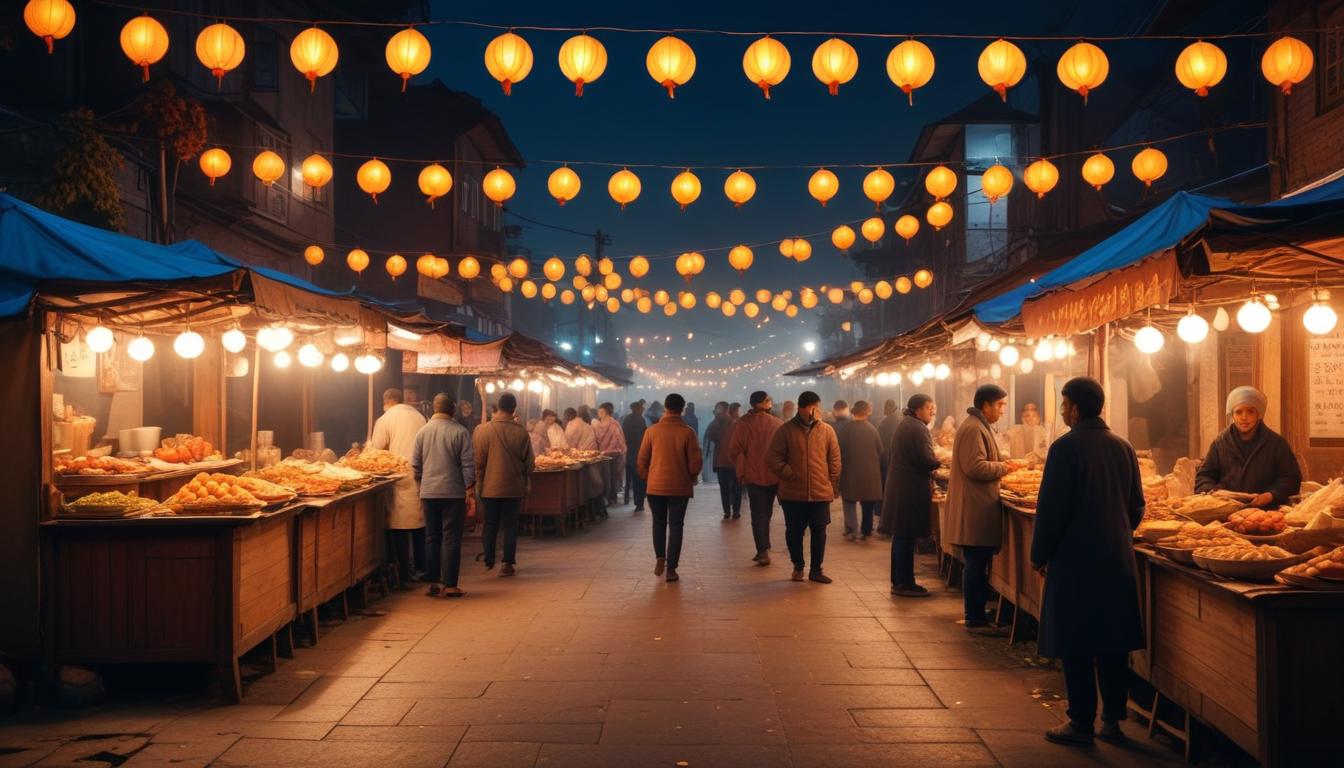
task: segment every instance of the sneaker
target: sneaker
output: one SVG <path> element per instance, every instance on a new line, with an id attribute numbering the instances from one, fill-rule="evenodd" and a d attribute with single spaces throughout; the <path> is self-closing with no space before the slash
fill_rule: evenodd
<path id="1" fill-rule="evenodd" d="M 800 582 L 804 580 L 804 573 L 803 568 L 799 567 L 795 567 L 793 571 L 791 577 L 792 581 Z"/>
<path id="2" fill-rule="evenodd" d="M 1128 738 L 1121 728 L 1118 721 L 1113 721 L 1103 720 L 1101 727 L 1095 737 L 1110 744 L 1127 744 Z"/>
<path id="3" fill-rule="evenodd" d="M 925 588 L 919 585 L 915 584 L 914 585 L 898 586 L 891 587 L 891 594 L 893 595 L 911 598 L 925 598 L 929 597 L 931 593 Z"/>
<path id="4" fill-rule="evenodd" d="M 1093 744 L 1094 736 L 1092 728 L 1080 726 L 1071 722 L 1067 722 L 1045 731 L 1045 738 L 1049 741 L 1056 743 L 1074 746 L 1086 746 Z"/>
<path id="5" fill-rule="evenodd" d="M 655 567 L 654 571 L 654 575 L 662 575 L 664 571 L 665 567 L 665 558 L 661 557 L 657 558 Z"/>
<path id="6" fill-rule="evenodd" d="M 819 570 L 814 570 L 809 573 L 808 579 L 814 582 L 826 584 L 830 584 L 833 580 Z"/>
<path id="7" fill-rule="evenodd" d="M 436 584 L 431 584 L 425 593 L 428 597 L 439 597 L 442 591 L 440 585 Z"/>
<path id="8" fill-rule="evenodd" d="M 757 566 L 767 566 L 771 564 L 771 561 L 768 552 L 763 552 L 757 560 Z"/>
<path id="9" fill-rule="evenodd" d="M 459 598 L 464 597 L 465 593 L 458 587 L 445 587 L 442 595 L 447 598 Z"/>
<path id="10" fill-rule="evenodd" d="M 668 568 L 667 570 L 666 581 L 670 583 L 679 581 L 679 577 L 677 573 L 675 568 Z"/>
<path id="11" fill-rule="evenodd" d="M 504 563 L 501 568 L 499 575 L 501 577 L 511 577 L 516 574 L 515 567 L 512 563 Z"/>

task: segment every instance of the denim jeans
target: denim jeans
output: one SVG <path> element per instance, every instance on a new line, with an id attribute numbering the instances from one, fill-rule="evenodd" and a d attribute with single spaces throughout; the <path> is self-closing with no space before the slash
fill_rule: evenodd
<path id="1" fill-rule="evenodd" d="M 973 625 L 985 622 L 985 604 L 989 592 L 988 576 L 992 559 L 997 548 L 989 546 L 963 546 L 961 546 L 964 564 L 963 580 L 964 614 L 967 623 Z"/>
<path id="2" fill-rule="evenodd" d="M 522 498 L 482 498 L 483 520 L 482 541 L 485 561 L 488 566 L 494 566 L 497 539 L 502 527 L 504 541 L 502 562 L 511 565 L 516 563 L 516 555 L 519 519 L 522 503 Z"/>
<path id="3" fill-rule="evenodd" d="M 740 515 L 742 500 L 742 487 L 736 476 L 736 470 L 730 466 L 726 468 L 716 468 L 714 471 L 717 477 L 723 511 L 726 516 L 731 513 L 734 517 Z"/>
<path id="4" fill-rule="evenodd" d="M 754 543 L 758 554 L 771 549 L 770 527 L 778 485 L 763 486 L 748 484 L 745 486 L 749 504 Z"/>
<path id="5" fill-rule="evenodd" d="M 422 500 L 426 524 L 426 582 L 439 583 L 447 587 L 457 587 L 461 562 L 461 548 L 466 512 L 466 499 L 431 498 Z"/>
<path id="6" fill-rule="evenodd" d="M 803 554 L 803 542 L 804 534 L 811 531 L 810 552 L 812 561 L 811 570 L 820 573 L 824 557 L 827 534 L 827 527 L 830 521 L 829 502 L 819 501 L 789 501 L 781 500 L 786 526 L 786 543 L 793 563 L 797 569 L 803 568 L 806 564 Z"/>
<path id="7" fill-rule="evenodd" d="M 645 501 L 646 482 L 638 474 L 636 466 L 628 464 L 626 466 L 626 480 L 625 491 L 626 499 L 629 500 L 632 494 L 634 503 L 637 509 L 643 509 Z"/>
<path id="8" fill-rule="evenodd" d="M 666 558 L 666 567 L 672 569 L 677 569 L 682 546 L 684 523 L 689 497 L 680 497 L 649 495 L 648 499 L 652 517 L 652 531 L 655 554 L 657 558 Z"/>

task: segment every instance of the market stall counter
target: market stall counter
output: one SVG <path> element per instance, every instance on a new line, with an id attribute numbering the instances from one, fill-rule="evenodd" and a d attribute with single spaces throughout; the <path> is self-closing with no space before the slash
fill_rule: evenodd
<path id="1" fill-rule="evenodd" d="M 208 662 L 219 668 L 224 696 L 235 703 L 242 698 L 238 657 L 269 640 L 272 656 L 293 651 L 292 625 L 298 614 L 309 612 L 315 636 L 317 605 L 340 595 L 370 574 L 381 560 L 382 498 L 395 479 L 378 479 L 357 490 L 323 499 L 301 499 L 269 509 L 242 514 L 152 516 L 102 519 L 55 518 L 41 523 L 45 654 L 50 670 L 64 664 L 172 662 Z"/>

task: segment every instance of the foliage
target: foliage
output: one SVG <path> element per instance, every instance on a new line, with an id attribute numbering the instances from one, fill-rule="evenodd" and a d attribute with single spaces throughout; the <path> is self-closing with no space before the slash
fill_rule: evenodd
<path id="1" fill-rule="evenodd" d="M 124 164 L 124 159 L 106 140 L 96 127 L 94 114 L 86 108 L 79 108 L 63 116 L 62 123 L 68 138 L 53 163 L 53 175 L 36 196 L 33 202 L 46 210 L 94 225 L 114 230 L 121 230 L 125 224 L 117 176 Z"/>
<path id="2" fill-rule="evenodd" d="M 163 80 L 143 103 L 140 115 L 141 119 L 149 123 L 159 141 L 167 148 L 171 148 L 172 154 L 179 163 L 189 161 L 203 150 L 208 138 L 208 131 L 206 111 L 200 103 L 191 99 L 178 97 L 172 83 Z"/>

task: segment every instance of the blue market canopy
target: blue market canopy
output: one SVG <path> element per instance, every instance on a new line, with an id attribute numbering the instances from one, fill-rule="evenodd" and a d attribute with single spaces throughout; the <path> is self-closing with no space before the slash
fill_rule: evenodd
<path id="1" fill-rule="evenodd" d="M 1080 281 L 1137 263 L 1146 257 L 1173 247 L 1207 222 L 1212 210 L 1233 207 L 1232 201 L 1186 192 L 1179 192 L 1129 225 L 1060 266 L 1031 281 L 976 305 L 972 310 L 981 322 L 1000 325 L 1020 315 L 1025 301 L 1057 288 L 1062 288 Z"/>

